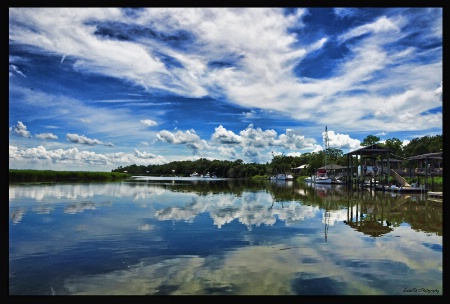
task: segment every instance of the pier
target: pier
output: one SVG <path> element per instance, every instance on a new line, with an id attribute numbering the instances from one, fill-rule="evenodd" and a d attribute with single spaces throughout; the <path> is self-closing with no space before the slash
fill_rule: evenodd
<path id="1" fill-rule="evenodd" d="M 397 192 L 414 192 L 420 189 L 431 196 L 442 198 L 442 192 L 429 192 L 429 190 L 434 191 L 434 181 L 433 176 L 442 175 L 442 170 L 439 166 L 443 159 L 442 152 L 414 156 L 407 159 L 409 163 L 408 178 L 417 177 L 417 183 L 410 184 L 400 175 L 403 173 L 408 174 L 405 169 L 398 168 L 398 165 L 403 161 L 392 158 L 390 150 L 383 147 L 377 144 L 375 144 L 347 153 L 347 178 L 346 183 L 349 189 L 361 190 L 364 188 L 368 188 L 376 190 L 391 191 L 390 186 L 400 190 Z M 412 165 L 420 162 L 424 163 L 424 172 L 413 172 Z M 421 182 L 419 187 L 420 176 L 425 177 L 425 182 L 429 176 L 432 179 L 431 184 Z M 364 170 L 363 166 L 372 167 L 371 172 Z M 433 161 L 438 163 L 437 169 L 433 169 Z M 392 176 L 396 182 L 391 185 L 389 182 Z"/>
<path id="2" fill-rule="evenodd" d="M 375 144 L 347 153 L 347 186 L 353 189 L 359 190 L 365 187 L 376 189 L 380 186 L 384 187 L 387 184 L 391 174 L 390 163 L 390 153 L 389 149 L 386 149 L 377 144 Z M 379 169 L 381 172 L 374 172 L 374 174 L 366 174 L 362 169 L 358 170 L 369 160 L 369 166 L 374 165 L 378 168 L 377 162 L 376 160 L 378 156 L 387 160 L 386 167 L 382 165 Z"/>

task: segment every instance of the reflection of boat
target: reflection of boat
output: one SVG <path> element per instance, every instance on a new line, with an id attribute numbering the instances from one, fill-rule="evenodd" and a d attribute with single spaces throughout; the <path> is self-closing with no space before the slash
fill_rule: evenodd
<path id="1" fill-rule="evenodd" d="M 284 180 L 270 179 L 270 184 L 275 185 L 278 187 L 292 187 L 293 185 L 293 181 L 291 180 Z"/>
<path id="2" fill-rule="evenodd" d="M 322 197 L 326 197 L 332 190 L 332 186 L 333 187 L 331 183 L 327 184 L 317 184 L 316 182 L 315 188 L 318 195 L 318 196 Z"/>

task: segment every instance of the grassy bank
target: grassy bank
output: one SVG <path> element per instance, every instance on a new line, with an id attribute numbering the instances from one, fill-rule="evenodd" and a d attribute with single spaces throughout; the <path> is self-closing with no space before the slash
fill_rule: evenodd
<path id="1" fill-rule="evenodd" d="M 76 171 L 63 171 L 41 170 L 27 170 L 9 169 L 9 182 L 47 182 L 70 181 L 79 181 L 83 182 L 92 181 L 113 181 L 122 180 L 132 176 L 124 173 L 116 172 L 98 172 Z"/>

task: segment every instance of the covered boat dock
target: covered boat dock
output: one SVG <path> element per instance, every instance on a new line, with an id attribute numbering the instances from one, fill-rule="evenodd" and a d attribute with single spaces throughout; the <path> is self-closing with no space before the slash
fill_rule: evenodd
<path id="1" fill-rule="evenodd" d="M 376 187 L 376 183 L 386 184 L 390 177 L 391 171 L 390 165 L 391 163 L 390 158 L 391 153 L 389 149 L 384 148 L 378 144 L 374 144 L 353 151 L 346 154 L 347 156 L 347 185 L 351 187 L 354 186 L 358 186 L 355 188 L 360 188 L 359 185 L 364 185 L 366 182 L 366 176 L 357 168 L 361 167 L 368 162 L 370 166 L 371 165 L 377 166 L 377 159 L 381 159 L 385 162 L 385 166 L 381 166 L 379 174 L 375 174 L 374 179 L 373 187 Z M 373 179 L 371 175 L 369 181 L 369 186 L 372 186 L 372 181 Z M 380 180 L 377 181 L 376 177 L 384 177 L 384 181 Z"/>

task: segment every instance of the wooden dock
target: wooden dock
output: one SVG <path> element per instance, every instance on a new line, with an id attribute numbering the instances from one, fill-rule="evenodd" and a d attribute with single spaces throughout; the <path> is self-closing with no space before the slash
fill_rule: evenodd
<path id="1" fill-rule="evenodd" d="M 428 191 L 427 194 L 429 196 L 437 198 L 443 198 L 443 192 L 432 192 Z"/>

